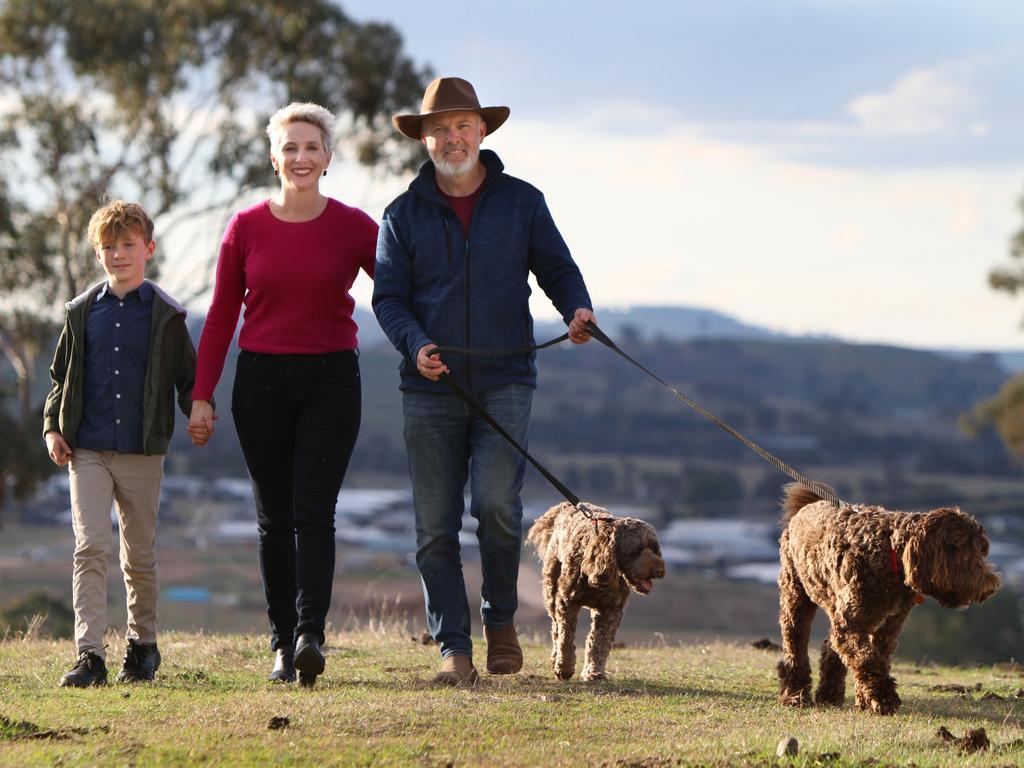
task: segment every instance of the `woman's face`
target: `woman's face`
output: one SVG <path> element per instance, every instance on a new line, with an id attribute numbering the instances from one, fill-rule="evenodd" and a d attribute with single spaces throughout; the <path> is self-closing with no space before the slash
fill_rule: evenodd
<path id="1" fill-rule="evenodd" d="M 271 148 L 271 160 L 275 169 L 279 174 L 282 186 L 299 190 L 311 188 L 317 188 L 320 178 L 330 163 L 331 153 L 324 147 L 322 134 L 318 126 L 305 122 L 294 122 L 284 127 L 276 146 Z"/>

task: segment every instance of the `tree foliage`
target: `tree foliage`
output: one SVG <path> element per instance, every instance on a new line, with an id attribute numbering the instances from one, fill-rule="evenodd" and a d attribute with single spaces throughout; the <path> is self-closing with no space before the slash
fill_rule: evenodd
<path id="1" fill-rule="evenodd" d="M 1016 455 L 1024 455 L 1024 375 L 1017 375 L 1006 382 L 996 395 L 977 404 L 970 414 L 964 416 L 961 422 L 968 433 L 977 434 L 986 427 L 994 427 L 1009 450 Z M 995 290 L 1015 295 L 1024 288 L 1024 225 L 1011 237 L 1009 255 L 1017 262 L 1010 266 L 1004 266 L 993 269 L 989 275 L 990 286 Z M 1024 194 L 1017 203 L 1020 210 L 1024 215 Z"/>
<path id="2" fill-rule="evenodd" d="M 241 194 L 272 182 L 263 127 L 271 111 L 293 100 L 318 102 L 340 118 L 335 155 L 383 174 L 410 167 L 419 160 L 418 147 L 395 136 L 388 116 L 415 107 L 430 73 L 404 55 L 400 34 L 387 23 L 357 23 L 329 0 L 0 0 L 0 157 L 5 169 L 0 187 L 0 348 L 18 379 L 18 422 L 37 421 L 35 371 L 64 303 L 98 277 L 85 232 L 89 216 L 106 198 L 119 197 L 140 201 L 157 221 L 161 233 L 197 214 L 234 208 Z M 0 464 L 0 485 L 9 467 Z"/>

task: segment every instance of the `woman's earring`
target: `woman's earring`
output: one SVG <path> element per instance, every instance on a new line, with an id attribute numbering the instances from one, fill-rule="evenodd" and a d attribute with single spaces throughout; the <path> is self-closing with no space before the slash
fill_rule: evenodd
<path id="1" fill-rule="evenodd" d="M 327 171 L 326 169 L 324 170 L 322 175 L 325 177 L 327 175 Z"/>
<path id="2" fill-rule="evenodd" d="M 279 172 L 277 168 L 275 166 L 274 171 L 274 173 L 275 177 L 279 176 Z"/>

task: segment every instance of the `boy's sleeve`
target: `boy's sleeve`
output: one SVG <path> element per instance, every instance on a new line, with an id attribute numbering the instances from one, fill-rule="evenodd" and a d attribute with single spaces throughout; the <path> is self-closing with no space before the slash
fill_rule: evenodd
<path id="1" fill-rule="evenodd" d="M 196 352 L 183 315 L 175 325 L 176 329 L 175 350 L 175 385 L 178 395 L 178 403 L 180 409 L 188 418 L 191 414 L 192 402 L 192 393 L 195 382 L 196 366 Z M 215 406 L 211 397 L 211 405 Z"/>
<path id="2" fill-rule="evenodd" d="M 60 432 L 59 416 L 64 393 L 64 384 L 68 367 L 68 360 L 70 340 L 69 324 L 66 319 L 57 344 L 49 373 L 52 385 L 44 403 L 43 416 L 43 435 L 50 431 Z"/>

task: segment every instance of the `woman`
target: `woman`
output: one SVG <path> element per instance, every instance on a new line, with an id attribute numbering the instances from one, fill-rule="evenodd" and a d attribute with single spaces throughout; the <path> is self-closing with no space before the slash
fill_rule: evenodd
<path id="1" fill-rule="evenodd" d="M 232 397 L 232 414 L 253 486 L 258 519 L 259 557 L 276 657 L 270 681 L 293 682 L 298 669 L 300 683 L 311 687 L 326 665 L 321 649 L 332 586 L 335 557 L 334 523 L 335 505 L 359 428 L 361 399 L 354 303 L 349 292 L 360 268 L 373 277 L 377 225 L 367 214 L 321 194 L 318 184 L 330 163 L 334 117 L 316 104 L 293 103 L 273 114 L 267 127 L 271 162 L 281 187 L 272 198 L 237 213 L 229 223 L 221 244 L 212 303 L 201 335 L 189 430 L 196 445 L 205 444 L 213 430 L 212 394 L 220 377 L 242 304 L 246 307 L 238 341 L 240 349 Z"/>

